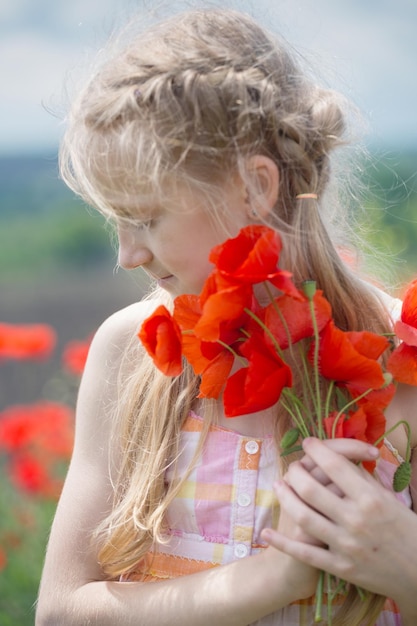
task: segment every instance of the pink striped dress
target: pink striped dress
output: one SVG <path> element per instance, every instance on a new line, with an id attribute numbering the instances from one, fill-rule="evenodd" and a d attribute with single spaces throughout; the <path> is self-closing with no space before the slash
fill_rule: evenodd
<path id="1" fill-rule="evenodd" d="M 278 476 L 277 454 L 272 437 L 261 439 L 250 438 L 223 427 L 212 425 L 200 459 L 167 512 L 168 534 L 167 541 L 147 556 L 125 580 L 156 581 L 185 575 L 223 565 L 257 552 L 265 548 L 260 538 L 261 529 L 277 525 L 278 503 L 271 487 Z M 310 626 L 313 622 L 313 599 L 294 603 L 277 612 L 256 622 L 256 626 Z M 186 421 L 182 431 L 181 451 L 178 472 L 185 472 L 191 460 L 203 426 L 203 419 L 192 413 Z M 381 481 L 389 488 L 392 483 L 392 476 L 399 463 L 398 454 L 387 443 L 382 449 L 377 469 Z M 401 626 L 401 619 L 394 602 L 387 600 L 383 611 L 377 622 L 377 626 Z M 396 496 L 407 506 L 411 506 L 410 493 L 406 490 Z M 168 483 L 173 477 L 169 470 L 166 477 Z"/>

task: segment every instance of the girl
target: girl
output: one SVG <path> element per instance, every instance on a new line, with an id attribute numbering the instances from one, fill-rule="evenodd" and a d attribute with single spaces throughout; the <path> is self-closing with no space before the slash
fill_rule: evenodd
<path id="1" fill-rule="evenodd" d="M 221 400 L 196 400 L 198 381 L 188 366 L 180 377 L 171 379 L 158 372 L 136 339 L 139 327 L 158 305 L 184 293 L 198 294 L 212 267 L 208 259 L 211 248 L 250 224 L 266 224 L 278 230 L 285 242 L 282 265 L 292 270 L 295 281 L 314 278 L 330 300 L 337 325 L 344 329 L 388 331 L 393 302 L 357 278 L 340 259 L 321 212 L 330 204 L 331 152 L 344 141 L 344 120 L 340 98 L 310 82 L 284 44 L 275 42 L 249 18 L 233 11 L 208 10 L 186 12 L 147 31 L 99 69 L 73 107 L 61 154 L 63 175 L 68 185 L 117 225 L 120 265 L 128 270 L 141 266 L 156 284 L 149 298 L 110 317 L 96 333 L 80 388 L 74 454 L 51 533 L 38 603 L 37 626 L 49 624 L 240 626 L 251 624 L 285 626 L 310 624 L 320 567 L 352 583 L 348 596 L 341 596 L 333 624 L 375 624 L 382 626 L 417 623 L 417 563 L 414 551 L 417 524 L 408 490 L 396 496 L 382 484 L 406 449 L 405 430 L 395 429 L 378 463 L 379 483 L 351 461 L 375 460 L 378 450 L 362 442 L 345 439 L 323 442 L 307 438 L 304 457 L 293 463 L 274 493 L 273 485 L 284 472 L 279 461 L 280 437 L 290 421 L 281 406 L 226 420 Z M 411 413 L 417 394 L 410 388 L 398 392 L 387 413 L 388 427 Z M 370 591 L 365 601 L 359 598 L 356 585 Z"/>

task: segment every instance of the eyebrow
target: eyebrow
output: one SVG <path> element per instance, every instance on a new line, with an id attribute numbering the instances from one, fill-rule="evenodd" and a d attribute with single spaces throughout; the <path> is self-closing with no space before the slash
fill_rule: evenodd
<path id="1" fill-rule="evenodd" d="M 112 209 L 114 213 L 114 218 L 116 221 L 124 221 L 131 223 L 145 222 L 156 218 L 162 210 L 156 203 L 145 205 L 142 203 L 131 210 L 130 210 L 123 206 L 113 206 Z"/>

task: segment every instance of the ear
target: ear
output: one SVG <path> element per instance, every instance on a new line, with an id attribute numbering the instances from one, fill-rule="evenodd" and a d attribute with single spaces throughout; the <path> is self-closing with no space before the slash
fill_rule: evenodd
<path id="1" fill-rule="evenodd" d="M 277 202 L 279 190 L 279 172 L 276 163 L 269 157 L 262 155 L 254 155 L 248 159 L 246 167 L 248 182 L 246 190 L 246 199 L 248 214 L 252 219 L 256 216 L 266 219 L 273 210 Z"/>

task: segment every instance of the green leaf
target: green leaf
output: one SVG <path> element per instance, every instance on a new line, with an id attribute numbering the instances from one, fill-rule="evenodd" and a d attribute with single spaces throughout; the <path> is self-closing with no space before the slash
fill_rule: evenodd
<path id="1" fill-rule="evenodd" d="M 296 428 L 292 428 L 286 432 L 282 438 L 281 443 L 281 449 L 286 450 L 291 447 L 296 443 L 300 436 L 300 431 Z"/>
<path id="2" fill-rule="evenodd" d="M 301 445 L 297 445 L 287 449 L 282 452 L 281 452 L 280 456 L 283 457 L 287 456 L 296 452 L 302 451 L 303 449 Z"/>

